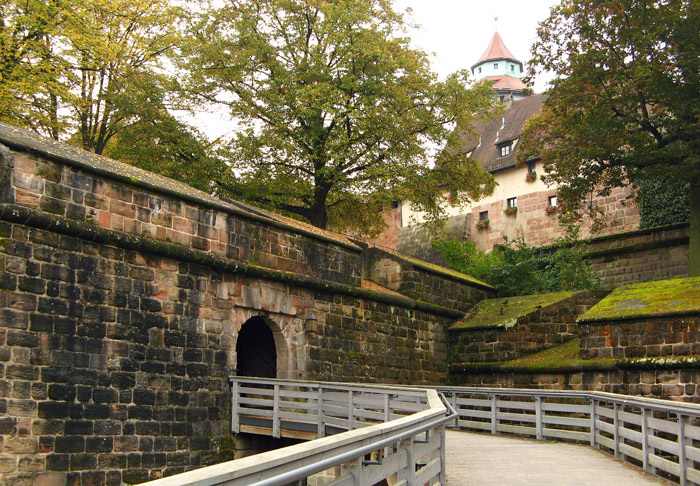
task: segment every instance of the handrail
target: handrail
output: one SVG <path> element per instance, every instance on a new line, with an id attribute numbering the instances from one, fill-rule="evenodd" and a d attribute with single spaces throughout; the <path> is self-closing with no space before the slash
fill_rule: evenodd
<path id="1" fill-rule="evenodd" d="M 700 405 L 686 402 L 671 402 L 667 400 L 639 397 L 594 391 L 549 390 L 509 388 L 482 387 L 437 386 L 439 387 L 425 387 L 448 393 L 452 391 L 482 393 L 488 393 L 506 396 L 516 395 L 525 396 L 558 397 L 597 399 L 628 405 L 641 406 L 651 409 L 673 413 L 679 413 L 690 416 L 700 417 Z"/>
<path id="2" fill-rule="evenodd" d="M 266 480 L 254 483 L 252 486 L 279 486 L 293 482 L 342 463 L 344 463 L 382 448 L 420 434 L 456 418 L 457 414 L 453 407 L 444 399 L 444 395 L 440 395 L 443 403 L 451 413 L 445 417 L 439 418 L 421 426 L 415 427 L 377 442 L 348 452 L 339 456 L 327 459 Z"/>
<path id="3" fill-rule="evenodd" d="M 316 434 L 317 440 L 144 483 L 150 486 L 197 486 L 231 485 L 280 486 L 333 469 L 335 475 L 329 484 L 375 484 L 385 478 L 396 486 L 415 486 L 428 483 L 445 485 L 445 428 L 449 421 L 462 429 L 530 436 L 542 440 L 561 439 L 587 443 L 632 464 L 640 464 L 648 472 L 683 485 L 700 483 L 700 405 L 590 391 L 519 389 L 445 386 L 436 388 L 304 381 L 234 377 L 232 382 L 232 429 L 237 432 L 246 430 L 278 437 L 300 430 L 299 425 L 306 425 L 306 434 Z"/>
<path id="4" fill-rule="evenodd" d="M 531 436 L 539 440 L 561 439 L 587 443 L 631 464 L 641 464 L 645 471 L 683 485 L 700 483 L 700 405 L 694 404 L 592 391 L 518 389 L 475 387 L 437 387 L 438 391 L 448 396 L 446 400 L 454 405 L 458 413 L 457 426 L 462 429 L 502 434 Z"/>
<path id="5" fill-rule="evenodd" d="M 350 430 L 308 442 L 216 465 L 145 483 L 149 486 L 190 486 L 237 485 L 280 486 L 332 468 L 340 474 L 333 483 L 353 480 L 351 484 L 372 484 L 393 476 L 396 486 L 414 486 L 428 483 L 445 485 L 445 423 L 456 419 L 456 412 L 436 391 L 417 388 L 374 385 L 355 385 L 344 383 L 310 382 L 236 377 L 231 379 L 233 390 L 233 408 L 237 416 L 232 425 L 243 431 L 247 419 L 255 420 L 256 427 L 264 427 L 270 435 L 283 434 L 288 423 L 294 419 L 302 423 L 304 418 L 319 420 L 325 425 L 355 427 Z M 379 459 L 367 460 L 368 454 Z M 359 408 L 349 408 L 354 402 Z M 317 430 L 316 423 L 310 429 Z"/>

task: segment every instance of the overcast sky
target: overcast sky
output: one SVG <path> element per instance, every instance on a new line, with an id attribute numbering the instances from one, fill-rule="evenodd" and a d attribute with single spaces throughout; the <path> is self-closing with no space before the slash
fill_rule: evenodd
<path id="1" fill-rule="evenodd" d="M 539 22 L 547 18 L 551 7 L 559 2 L 554 0 L 394 0 L 396 9 L 402 11 L 408 7 L 412 9 L 413 20 L 421 26 L 420 30 L 408 32 L 414 44 L 427 52 L 436 54 L 432 57 L 433 69 L 443 76 L 460 69 L 469 69 L 481 56 L 486 49 L 493 34 L 497 28 L 507 48 L 521 61 L 526 63 L 530 56 L 530 47 L 536 38 L 536 30 Z M 538 80 L 535 86 L 536 93 L 545 90 L 546 80 Z"/>

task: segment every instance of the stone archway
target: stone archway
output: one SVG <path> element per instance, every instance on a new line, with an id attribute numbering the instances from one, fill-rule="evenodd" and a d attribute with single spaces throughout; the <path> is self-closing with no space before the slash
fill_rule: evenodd
<path id="1" fill-rule="evenodd" d="M 262 317 L 252 317 L 245 322 L 239 331 L 236 345 L 237 367 L 237 375 L 272 378 L 276 378 L 278 374 L 278 361 L 285 356 L 279 356 L 280 347 L 276 343 L 279 337 L 274 334 L 281 334 L 278 330 L 269 325 L 266 319 Z M 283 342 L 281 351 L 286 350 Z"/>

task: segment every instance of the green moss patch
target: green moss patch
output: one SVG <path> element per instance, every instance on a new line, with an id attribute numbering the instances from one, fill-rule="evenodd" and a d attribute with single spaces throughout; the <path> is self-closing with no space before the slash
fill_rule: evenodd
<path id="1" fill-rule="evenodd" d="M 451 329 L 469 329 L 501 327 L 506 328 L 513 327 L 519 319 L 532 313 L 569 298 L 574 295 L 575 291 L 553 293 L 491 299 L 482 301 L 472 308 L 463 319 L 452 325 Z"/>
<path id="2" fill-rule="evenodd" d="M 620 287 L 598 303 L 577 320 L 579 322 L 606 321 L 668 315 L 700 314 L 700 277 L 694 277 L 635 284 Z"/>
<path id="3" fill-rule="evenodd" d="M 548 369 L 566 366 L 580 365 L 581 361 L 579 358 L 580 344 L 580 339 L 575 339 L 561 345 L 530 355 L 519 358 L 508 362 L 509 366 L 520 367 L 526 367 L 532 369 Z"/>

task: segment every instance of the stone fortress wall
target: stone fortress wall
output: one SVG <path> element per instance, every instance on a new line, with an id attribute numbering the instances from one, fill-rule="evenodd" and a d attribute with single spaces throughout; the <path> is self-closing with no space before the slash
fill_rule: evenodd
<path id="1" fill-rule="evenodd" d="M 472 302 L 494 294 L 492 288 L 435 268 L 429 268 L 391 254 L 389 258 L 405 276 L 397 279 L 389 270 L 372 282 L 366 272 L 367 251 L 353 241 L 238 203 L 221 201 L 182 184 L 0 124 L 0 484 L 133 484 L 231 458 L 235 448 L 230 431 L 230 393 L 228 378 L 238 367 L 237 339 L 248 322 L 263 320 L 273 336 L 277 377 L 367 382 L 440 383 L 446 381 L 447 327 Z M 447 305 L 434 290 L 445 287 L 460 297 Z"/>

